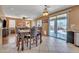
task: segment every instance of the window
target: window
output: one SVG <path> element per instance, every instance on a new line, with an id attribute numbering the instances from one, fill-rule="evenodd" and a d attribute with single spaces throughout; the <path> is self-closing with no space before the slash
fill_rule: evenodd
<path id="1" fill-rule="evenodd" d="M 50 17 L 49 24 L 49 36 L 52 36 L 63 39 L 67 39 L 67 31 L 66 33 L 67 27 L 67 14 L 60 14 L 62 15 L 57 15 L 53 17 Z"/>
<path id="2" fill-rule="evenodd" d="M 37 27 L 42 27 L 42 20 L 37 20 Z"/>
<path id="3" fill-rule="evenodd" d="M 16 25 L 15 21 L 16 20 L 9 20 L 9 28 L 15 28 L 15 23 Z"/>

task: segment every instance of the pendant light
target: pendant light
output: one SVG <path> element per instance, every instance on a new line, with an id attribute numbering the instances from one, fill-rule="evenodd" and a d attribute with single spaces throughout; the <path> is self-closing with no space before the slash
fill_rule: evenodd
<path id="1" fill-rule="evenodd" d="M 47 5 L 43 5 L 45 6 L 43 13 L 43 16 L 48 16 L 48 12 Z"/>

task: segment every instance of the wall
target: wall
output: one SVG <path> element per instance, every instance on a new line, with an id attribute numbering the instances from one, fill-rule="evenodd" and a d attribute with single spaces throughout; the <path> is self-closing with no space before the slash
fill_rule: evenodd
<path id="1" fill-rule="evenodd" d="M 48 20 L 49 18 L 48 17 L 44 17 L 42 20 L 42 35 L 43 35 L 47 36 L 48 34 Z"/>
<path id="2" fill-rule="evenodd" d="M 79 32 L 79 6 L 74 6 L 76 7 L 72 7 L 71 10 L 68 15 L 69 20 L 69 24 L 68 31 L 71 31 L 76 30 L 76 32 Z M 73 25 L 73 29 L 72 27 Z"/>
<path id="3" fill-rule="evenodd" d="M 0 28 L 0 35 L 1 33 L 0 38 L 0 45 L 2 45 L 2 28 Z M 1 5 L 0 8 L 0 17 L 4 16 L 4 15 Z"/>
<path id="4" fill-rule="evenodd" d="M 26 25 L 25 20 L 18 20 L 20 19 L 16 20 L 16 26 L 25 26 Z"/>
<path id="5" fill-rule="evenodd" d="M 10 17 L 6 17 L 7 23 L 7 28 L 9 28 L 9 20 L 15 20 L 16 24 L 16 26 L 29 26 L 27 25 L 31 26 L 31 22 L 30 20 L 26 20 L 19 18 Z M 30 24 L 28 24 L 29 22 Z"/>
<path id="6" fill-rule="evenodd" d="M 31 27 L 31 21 L 29 20 L 22 20 L 24 19 L 21 20 L 17 19 L 16 22 L 16 26 L 24 26 Z"/>
<path id="7" fill-rule="evenodd" d="M 79 6 L 74 6 L 70 8 L 68 8 L 64 10 L 61 10 L 51 14 L 51 15 L 49 15 L 50 17 L 67 12 L 68 15 L 68 24 L 67 24 L 68 26 L 67 26 L 68 28 L 67 28 L 67 31 L 73 31 L 73 29 L 75 29 L 76 30 L 76 32 L 79 32 Z M 42 31 L 44 32 L 45 31 L 47 32 L 48 35 L 48 23 L 43 23 L 42 27 L 43 28 Z M 47 19 L 45 17 L 40 17 L 37 20 L 42 19 L 43 20 Z M 74 28 L 72 29 L 72 27 L 71 26 L 74 26 Z M 75 25 L 75 26 L 74 25 Z M 44 34 L 44 33 L 43 34 Z"/>
<path id="8" fill-rule="evenodd" d="M 32 28 L 34 26 L 36 26 L 36 21 L 35 20 L 31 20 L 31 24 Z"/>
<path id="9" fill-rule="evenodd" d="M 68 26 L 67 31 L 72 31 L 76 30 L 74 31 L 79 32 L 79 4 L 78 6 L 74 6 L 70 8 L 64 10 L 60 10 L 60 11 L 53 14 L 53 12 L 51 16 L 51 17 L 59 14 L 66 13 L 68 14 L 68 21 L 67 28 Z"/>

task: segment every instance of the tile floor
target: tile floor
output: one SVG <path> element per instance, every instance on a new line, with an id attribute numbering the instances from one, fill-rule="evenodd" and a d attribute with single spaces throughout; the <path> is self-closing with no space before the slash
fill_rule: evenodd
<path id="1" fill-rule="evenodd" d="M 35 47 L 35 45 L 31 50 L 27 48 L 26 47 L 24 51 L 17 51 L 16 44 L 15 45 L 16 36 L 14 35 L 10 35 L 8 38 L 9 40 L 7 45 L 0 46 L 0 53 L 78 53 L 79 51 L 79 47 L 75 47 L 73 44 L 67 43 L 63 40 L 54 38 L 53 37 L 49 37 L 43 36 L 42 38 L 43 42 L 39 45 L 37 46 L 39 47 Z"/>

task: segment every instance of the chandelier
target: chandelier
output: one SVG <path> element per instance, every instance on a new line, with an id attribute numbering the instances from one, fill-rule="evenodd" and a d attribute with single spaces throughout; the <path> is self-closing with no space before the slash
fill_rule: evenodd
<path id="1" fill-rule="evenodd" d="M 43 13 L 43 16 L 48 16 L 48 12 L 47 5 L 43 5 L 45 6 Z"/>

